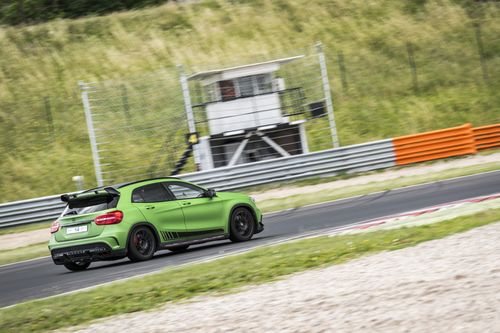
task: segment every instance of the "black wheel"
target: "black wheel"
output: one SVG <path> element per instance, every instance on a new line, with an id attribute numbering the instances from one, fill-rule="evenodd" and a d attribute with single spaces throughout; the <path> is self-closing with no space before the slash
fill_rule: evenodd
<path id="1" fill-rule="evenodd" d="M 241 207 L 234 210 L 231 216 L 230 225 L 230 240 L 234 242 L 239 242 L 246 241 L 251 239 L 254 233 L 255 229 L 255 220 L 251 212 L 245 208 Z"/>
<path id="2" fill-rule="evenodd" d="M 189 245 L 181 245 L 177 246 L 169 247 L 167 249 L 173 252 L 178 253 L 186 251 L 189 247 Z"/>
<path id="3" fill-rule="evenodd" d="M 64 263 L 64 265 L 68 270 L 73 271 L 81 271 L 85 270 L 90 266 L 91 262 L 87 261 L 83 261 L 81 262 L 68 262 Z"/>
<path id="4" fill-rule="evenodd" d="M 128 247 L 127 255 L 131 261 L 137 262 L 151 259 L 156 249 L 156 241 L 153 233 L 150 228 L 145 226 L 141 226 L 136 228 L 131 232 Z"/>

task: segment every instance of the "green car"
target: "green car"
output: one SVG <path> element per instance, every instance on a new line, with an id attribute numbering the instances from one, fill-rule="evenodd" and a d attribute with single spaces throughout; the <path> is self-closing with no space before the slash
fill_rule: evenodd
<path id="1" fill-rule="evenodd" d="M 127 257 L 133 261 L 142 261 L 151 259 L 157 250 L 166 249 L 176 252 L 185 251 L 190 245 L 219 240 L 228 239 L 234 242 L 249 241 L 255 233 L 263 231 L 262 214 L 251 197 L 242 194 L 225 192 L 216 193 L 213 189 L 206 189 L 180 179 L 171 177 L 144 180 L 89 190 L 78 194 L 62 195 L 60 199 L 68 204 L 59 218 L 52 223 L 49 247 L 54 264 L 63 265 L 71 271 L 79 271 L 87 269 L 92 261 L 111 260 Z"/>

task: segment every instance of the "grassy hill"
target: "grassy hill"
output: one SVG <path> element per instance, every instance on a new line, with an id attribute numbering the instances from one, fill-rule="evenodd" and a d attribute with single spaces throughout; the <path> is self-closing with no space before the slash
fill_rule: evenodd
<path id="1" fill-rule="evenodd" d="M 159 7 L 75 20 L 58 20 L 38 25 L 21 27 L 0 27 L 0 184 L 0 202 L 75 190 L 71 179 L 72 175 L 84 175 L 88 186 L 92 186 L 94 177 L 90 150 L 77 82 L 83 80 L 88 82 L 124 78 L 163 68 L 175 73 L 175 65 L 182 63 L 193 69 L 210 64 L 232 64 L 258 56 L 273 58 L 322 41 L 325 46 L 340 138 L 344 145 L 452 126 L 470 122 L 481 125 L 500 121 L 500 7 L 498 3 L 442 0 L 396 1 L 250 0 L 213 0 L 181 5 L 167 4 Z"/>

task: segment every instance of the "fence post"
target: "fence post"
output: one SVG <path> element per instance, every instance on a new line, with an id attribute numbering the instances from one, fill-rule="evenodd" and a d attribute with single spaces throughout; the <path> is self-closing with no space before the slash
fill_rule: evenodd
<path id="1" fill-rule="evenodd" d="M 48 96 L 45 96 L 44 99 L 44 103 L 46 116 L 48 125 L 49 133 L 50 138 L 52 142 L 53 142 L 55 138 L 54 137 L 55 132 L 54 128 L 53 119 L 52 115 L 51 108 L 50 100 Z"/>
<path id="2" fill-rule="evenodd" d="M 24 4 L 24 0 L 18 0 L 17 3 L 17 10 L 18 22 L 16 23 L 25 23 L 25 17 Z"/>
<path id="3" fill-rule="evenodd" d="M 328 77 L 326 63 L 323 51 L 323 45 L 320 43 L 316 43 L 316 49 L 318 54 L 321 72 L 324 93 L 327 110 L 329 118 L 330 127 L 332 139 L 333 144 L 334 148 L 338 148 L 340 146 L 338 138 L 335 120 L 333 104 L 331 95 L 330 91 L 330 87 Z"/>
<path id="4" fill-rule="evenodd" d="M 346 91 L 347 93 L 348 86 L 346 74 L 346 70 L 345 65 L 343 52 L 340 50 L 338 53 L 338 59 L 339 67 L 341 78 L 342 87 L 345 93 Z"/>
<path id="5" fill-rule="evenodd" d="M 181 87 L 183 92 L 184 103 L 187 119 L 189 131 L 191 133 L 196 133 L 196 127 L 192 108 L 190 95 L 187 77 L 185 73 L 182 65 L 177 65 L 179 71 Z M 193 145 L 193 153 L 194 163 L 198 166 L 200 161 L 199 156 L 199 151 L 198 153 L 197 145 Z"/>
<path id="6" fill-rule="evenodd" d="M 484 48 L 483 44 L 482 39 L 481 27 L 479 23 L 474 23 L 475 29 L 475 34 L 478 50 L 478 54 L 479 52 L 481 67 L 482 69 L 483 79 L 486 83 L 487 82 L 489 78 L 488 76 L 488 72 L 486 60 L 484 54 Z"/>
<path id="7" fill-rule="evenodd" d="M 125 85 L 123 85 L 121 86 L 122 92 L 122 100 L 124 113 L 126 117 L 127 121 L 127 123 L 130 123 L 130 118 L 131 118 L 129 110 L 129 106 L 127 89 Z"/>
<path id="8" fill-rule="evenodd" d="M 84 82 L 80 81 L 79 84 L 81 90 L 81 94 L 86 120 L 89 138 L 90 141 L 92 154 L 97 186 L 104 186 L 102 175 L 102 173 L 99 156 L 95 133 L 92 116 L 91 108 L 88 96 L 88 86 Z"/>
<path id="9" fill-rule="evenodd" d="M 411 70 L 413 87 L 415 93 L 418 93 L 419 89 L 418 82 L 417 69 L 414 57 L 413 45 L 412 44 L 408 42 L 406 45 L 408 55 L 408 59 Z"/>

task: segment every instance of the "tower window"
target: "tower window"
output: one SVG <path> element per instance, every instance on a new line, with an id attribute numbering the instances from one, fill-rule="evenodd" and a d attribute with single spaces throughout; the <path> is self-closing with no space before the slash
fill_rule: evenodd
<path id="1" fill-rule="evenodd" d="M 222 101 L 226 101 L 231 100 L 236 98 L 236 92 L 233 80 L 223 80 L 225 81 L 220 81 L 218 82 Z"/>

